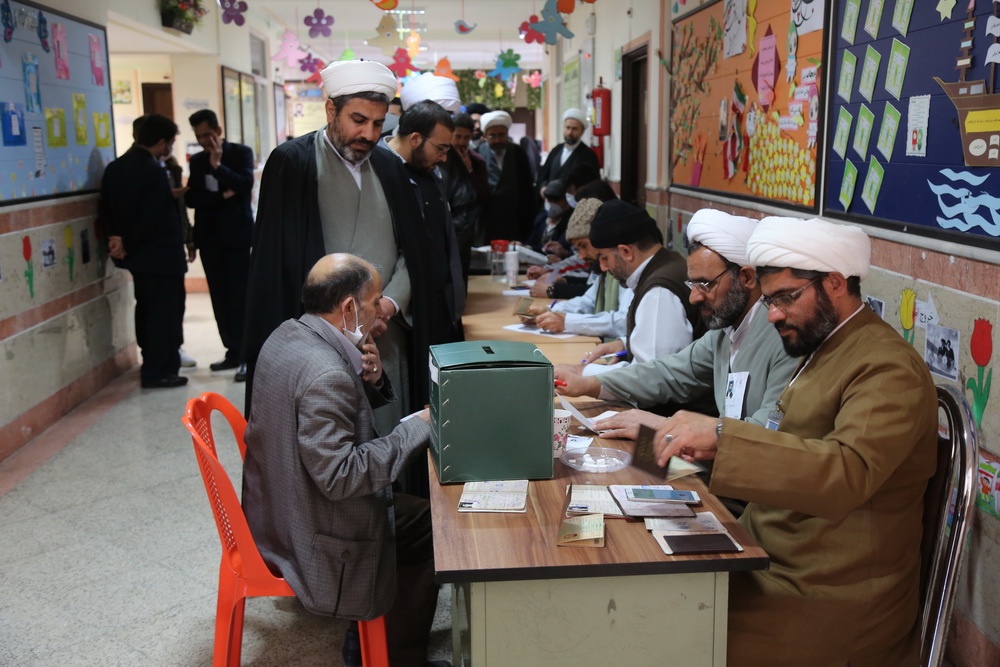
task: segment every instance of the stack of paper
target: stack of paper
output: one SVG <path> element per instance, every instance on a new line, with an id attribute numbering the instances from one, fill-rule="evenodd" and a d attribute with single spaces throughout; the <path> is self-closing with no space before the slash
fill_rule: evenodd
<path id="1" fill-rule="evenodd" d="M 665 554 L 698 553 L 721 553 L 742 551 L 743 549 L 731 536 L 718 519 L 710 512 L 700 512 L 693 518 L 684 519 L 658 518 L 645 520 L 647 529 L 651 530 L 652 535 Z"/>
<path id="2" fill-rule="evenodd" d="M 623 512 L 610 493 L 607 486 L 601 485 L 581 485 L 577 484 L 568 486 L 569 497 L 566 512 L 567 516 L 598 513 L 608 517 L 624 517 Z"/>
<path id="3" fill-rule="evenodd" d="M 566 518 L 561 522 L 557 539 L 557 546 L 600 547 L 604 547 L 604 516 L 600 514 L 586 514 Z"/>
<path id="4" fill-rule="evenodd" d="M 528 480 L 508 480 L 503 481 L 468 482 L 464 485 L 462 495 L 458 504 L 458 512 L 505 512 L 522 513 L 526 512 L 528 484 Z"/>

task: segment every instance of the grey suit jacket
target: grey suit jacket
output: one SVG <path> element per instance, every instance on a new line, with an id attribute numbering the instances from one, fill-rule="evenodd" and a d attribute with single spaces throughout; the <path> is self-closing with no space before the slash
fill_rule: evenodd
<path id="1" fill-rule="evenodd" d="M 392 604 L 395 587 L 395 550 L 392 482 L 427 443 L 431 429 L 422 419 L 414 418 L 398 425 L 389 436 L 376 437 L 373 408 L 395 398 L 387 378 L 380 392 L 373 389 L 356 374 L 338 338 L 323 319 L 308 314 L 297 320 L 287 320 L 270 335 L 259 356 L 246 439 L 247 449 L 243 478 L 243 506 L 254 538 L 268 567 L 285 578 L 308 611 L 363 621 L 384 614 Z"/>

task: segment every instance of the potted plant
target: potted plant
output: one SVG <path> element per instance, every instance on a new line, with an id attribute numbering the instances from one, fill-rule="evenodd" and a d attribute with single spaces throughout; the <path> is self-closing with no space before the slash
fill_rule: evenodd
<path id="1" fill-rule="evenodd" d="M 161 17 L 161 22 L 164 27 L 172 28 L 190 35 L 195 25 L 199 24 L 206 13 L 205 0 L 158 0 Z"/>

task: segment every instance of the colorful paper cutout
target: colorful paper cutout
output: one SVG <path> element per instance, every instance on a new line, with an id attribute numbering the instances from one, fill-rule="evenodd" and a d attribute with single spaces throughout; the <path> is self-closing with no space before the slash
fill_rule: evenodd
<path id="1" fill-rule="evenodd" d="M 25 93 L 26 109 L 28 113 L 42 113 L 42 105 L 40 96 L 39 73 L 38 57 L 34 54 L 22 53 L 22 65 Z"/>
<path id="2" fill-rule="evenodd" d="M 896 136 L 900 125 L 901 115 L 899 111 L 888 102 L 886 102 L 883 117 L 878 136 L 876 147 L 885 158 L 887 162 L 891 161 L 892 154 Z"/>
<path id="3" fill-rule="evenodd" d="M 394 73 L 400 79 L 405 78 L 410 72 L 419 71 L 413 64 L 409 55 L 406 50 L 402 48 L 398 48 L 393 55 L 393 63 L 388 65 L 388 69 Z"/>
<path id="4" fill-rule="evenodd" d="M 298 61 L 301 72 L 308 72 L 313 73 L 318 71 L 320 60 L 316 58 L 310 53 L 306 53 L 305 56 Z"/>
<path id="5" fill-rule="evenodd" d="M 454 73 L 449 59 L 446 57 L 440 59 L 436 65 L 434 72 L 434 75 L 450 79 L 456 82 L 459 82 L 459 76 Z"/>
<path id="6" fill-rule="evenodd" d="M 906 36 L 914 3 L 914 0 L 897 0 L 893 12 L 892 27 L 898 31 L 901 35 Z"/>
<path id="7" fill-rule="evenodd" d="M 857 24 L 859 19 L 861 0 L 847 0 L 844 6 L 843 20 L 840 34 L 842 39 L 853 45 L 855 41 Z"/>
<path id="8" fill-rule="evenodd" d="M 48 22 L 42 11 L 39 11 L 38 14 L 36 32 L 40 43 L 43 49 L 46 53 L 50 52 L 50 47 L 48 42 L 49 36 Z"/>
<path id="9" fill-rule="evenodd" d="M 355 53 L 348 45 L 341 53 L 338 57 L 336 61 L 343 61 L 356 60 L 357 58 Z"/>
<path id="10" fill-rule="evenodd" d="M 571 39 L 575 36 L 568 28 L 557 10 L 557 0 L 547 0 L 541 11 L 541 19 L 533 28 L 545 36 L 545 42 L 551 45 L 556 45 L 559 35 Z"/>
<path id="11" fill-rule="evenodd" d="M 3 0 L 0 3 L 0 20 L 2 20 L 2 25 L 4 29 L 3 37 L 5 43 L 9 43 L 11 40 L 16 27 L 10 5 L 9 0 Z"/>
<path id="12" fill-rule="evenodd" d="M 66 41 L 66 29 L 63 24 L 54 22 L 52 26 L 52 35 L 54 51 L 55 69 L 56 77 L 67 81 L 70 77 L 68 57 L 68 49 Z"/>
<path id="13" fill-rule="evenodd" d="M 286 29 L 282 37 L 282 41 L 276 54 L 271 57 L 271 61 L 283 61 L 287 67 L 292 68 L 296 66 L 303 55 L 303 50 L 300 41 L 294 32 L 290 29 Z"/>
<path id="14" fill-rule="evenodd" d="M 3 144 L 6 146 L 22 146 L 27 144 L 27 134 L 24 122 L 24 105 L 19 103 L 2 103 L 0 106 L 0 111 L 2 111 L 2 124 Z"/>
<path id="15" fill-rule="evenodd" d="M 385 11 L 390 11 L 395 9 L 398 5 L 398 0 L 371 0 L 376 7 Z"/>
<path id="16" fill-rule="evenodd" d="M 787 47 L 787 59 L 785 64 L 786 78 L 787 82 L 793 83 L 797 72 L 797 57 L 796 57 L 798 42 L 798 35 L 794 23 L 790 23 L 787 38 L 786 49 Z"/>
<path id="17" fill-rule="evenodd" d="M 88 127 L 86 115 L 86 95 L 83 93 L 72 93 L 73 109 L 73 113 L 75 129 L 76 145 L 89 145 L 88 131 Z"/>
<path id="18" fill-rule="evenodd" d="M 872 101 L 874 89 L 878 74 L 881 58 L 881 54 L 869 45 L 866 49 L 866 53 L 859 82 L 859 91 L 862 96 L 870 102 Z"/>
<path id="19" fill-rule="evenodd" d="M 536 43 L 541 44 L 545 42 L 545 35 L 534 28 L 540 20 L 537 15 L 532 15 L 529 20 L 522 22 L 519 28 L 519 34 L 526 43 Z"/>
<path id="20" fill-rule="evenodd" d="M 318 8 L 311 14 L 305 17 L 303 21 L 306 26 L 310 28 L 309 33 L 309 37 L 315 39 L 321 36 L 330 37 L 332 33 L 331 27 L 335 20 L 333 16 L 325 14 L 324 9 Z"/>
<path id="21" fill-rule="evenodd" d="M 542 82 L 542 75 L 539 70 L 535 70 L 535 71 L 529 74 L 522 74 L 522 80 L 527 83 L 533 88 L 537 88 L 541 86 Z"/>
<path id="22" fill-rule="evenodd" d="M 760 40 L 758 46 L 759 53 L 752 66 L 752 77 L 758 93 L 758 100 L 766 112 L 774 102 L 774 86 L 779 66 L 777 54 L 776 36 L 772 33 L 770 24 L 764 36 Z"/>
<path id="23" fill-rule="evenodd" d="M 885 90 L 894 96 L 897 100 L 901 98 L 910 49 L 907 45 L 894 38 L 892 44 L 887 66 L 887 73 L 885 83 Z"/>
<path id="24" fill-rule="evenodd" d="M 518 63 L 522 55 L 514 53 L 513 49 L 508 49 L 498 55 L 495 68 L 486 74 L 492 77 L 497 77 L 501 79 L 508 79 L 522 70 Z"/>
<path id="25" fill-rule="evenodd" d="M 1000 198 L 992 195 L 990 191 L 996 192 L 995 187 L 982 185 L 989 179 L 990 175 L 981 175 L 966 171 L 958 172 L 948 168 L 940 170 L 939 175 L 945 179 L 940 183 L 927 182 L 929 189 L 936 195 L 940 213 L 935 219 L 939 226 L 946 229 L 956 229 L 963 232 L 978 227 L 993 237 L 1000 237 Z M 980 209 L 985 209 L 985 215 L 979 213 Z"/>
<path id="26" fill-rule="evenodd" d="M 367 40 L 365 44 L 381 48 L 383 55 L 388 56 L 394 56 L 396 50 L 405 47 L 403 42 L 400 38 L 397 31 L 397 23 L 391 14 L 385 13 L 376 28 L 377 35 Z"/>
<path id="27" fill-rule="evenodd" d="M 456 21 L 454 25 L 457 33 L 462 34 L 467 34 L 472 32 L 476 28 L 478 24 L 475 24 L 471 26 L 465 21 L 460 19 Z"/>
<path id="28" fill-rule="evenodd" d="M 31 238 L 25 235 L 22 239 L 22 254 L 26 264 L 26 269 L 23 274 L 28 284 L 30 298 L 34 299 L 34 289 L 33 280 L 34 274 L 33 267 Z"/>
<path id="29" fill-rule="evenodd" d="M 870 159 L 868 171 L 863 185 L 861 198 L 871 213 L 874 213 L 882 183 L 884 179 L 884 169 L 875 156 L 873 154 Z"/>
<path id="30" fill-rule="evenodd" d="M 855 55 L 847 49 L 844 53 L 838 82 L 837 95 L 849 103 L 851 99 L 854 78 L 856 69 L 857 59 Z"/>
<path id="31" fill-rule="evenodd" d="M 94 34 L 88 34 L 92 80 L 92 84 L 96 86 L 104 86 L 105 75 L 104 58 L 104 54 L 100 38 Z"/>
<path id="32" fill-rule="evenodd" d="M 47 137 L 47 143 L 49 147 L 67 147 L 66 128 L 65 109 L 61 108 L 45 108 L 45 114 Z"/>
<path id="33" fill-rule="evenodd" d="M 406 44 L 407 52 L 411 58 L 417 58 L 420 52 L 421 38 L 418 32 L 412 29 L 406 39 Z"/>
<path id="34" fill-rule="evenodd" d="M 874 124 L 874 115 L 865 104 L 861 104 L 856 128 L 852 148 L 863 160 L 867 159 L 868 146 L 873 128 Z"/>
<path id="35" fill-rule="evenodd" d="M 956 4 L 956 0 L 939 0 L 935 10 L 940 14 L 940 21 L 951 20 L 953 10 Z"/>
<path id="36" fill-rule="evenodd" d="M 838 118 L 832 146 L 833 151 L 843 159 L 846 159 L 846 154 L 852 123 L 853 125 L 853 115 L 844 106 L 839 107 Z"/>
<path id="37" fill-rule="evenodd" d="M 842 206 L 845 212 L 849 211 L 856 186 L 858 174 L 858 169 L 850 160 L 846 160 L 844 167 L 844 171 L 838 199 Z"/>
<path id="38" fill-rule="evenodd" d="M 223 11 L 222 16 L 222 21 L 226 24 L 233 23 L 237 26 L 243 26 L 245 22 L 245 18 L 242 14 L 247 11 L 248 7 L 247 3 L 242 0 L 218 0 L 220 7 Z"/>
<path id="39" fill-rule="evenodd" d="M 877 39 L 879 27 L 884 9 L 884 0 L 870 0 L 864 24 L 864 29 L 868 34 Z"/>

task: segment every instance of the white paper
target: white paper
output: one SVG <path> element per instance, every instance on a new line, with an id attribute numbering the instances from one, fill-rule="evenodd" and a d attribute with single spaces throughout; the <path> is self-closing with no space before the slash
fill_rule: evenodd
<path id="1" fill-rule="evenodd" d="M 593 437 L 580 436 L 576 435 L 567 435 L 566 450 L 584 450 L 591 446 L 594 439 Z"/>
<path id="2" fill-rule="evenodd" d="M 210 174 L 205 174 L 205 187 L 207 191 L 212 192 L 219 192 L 219 182 L 214 176 Z"/>
<path id="3" fill-rule="evenodd" d="M 725 393 L 724 416 L 735 419 L 742 419 L 743 413 L 744 397 L 749 378 L 749 372 L 731 372 L 728 376 L 726 392 Z"/>
<path id="4" fill-rule="evenodd" d="M 610 516 L 622 517 L 624 514 L 608 490 L 607 486 L 599 485 L 574 484 L 570 486 L 570 498 L 567 508 L 567 514 L 584 513 L 598 513 Z"/>
<path id="5" fill-rule="evenodd" d="M 907 156 L 926 157 L 926 152 L 930 102 L 930 95 L 910 97 L 908 105 L 907 122 L 907 132 L 905 144 Z"/>
<path id="6" fill-rule="evenodd" d="M 502 481 L 468 482 L 464 485 L 462 494 L 458 506 L 458 512 L 526 512 L 528 480 L 508 480 Z"/>
<path id="7" fill-rule="evenodd" d="M 595 427 L 595 423 L 612 415 L 617 414 L 617 411 L 609 410 L 593 418 L 589 418 L 584 415 L 571 403 L 563 396 L 558 396 L 559 400 L 563 408 L 568 411 L 586 428 L 595 433 L 600 433 Z"/>
<path id="8" fill-rule="evenodd" d="M 724 526 L 713 513 L 707 512 L 697 512 L 695 517 L 670 518 L 644 518 L 646 530 L 657 530 L 662 532 L 666 535 L 695 534 L 716 533 L 727 532 Z"/>
<path id="9" fill-rule="evenodd" d="M 536 325 L 520 324 L 511 324 L 502 328 L 506 330 L 537 335 L 550 338 L 570 338 L 576 336 L 576 334 L 570 333 L 551 333 L 540 328 Z"/>

